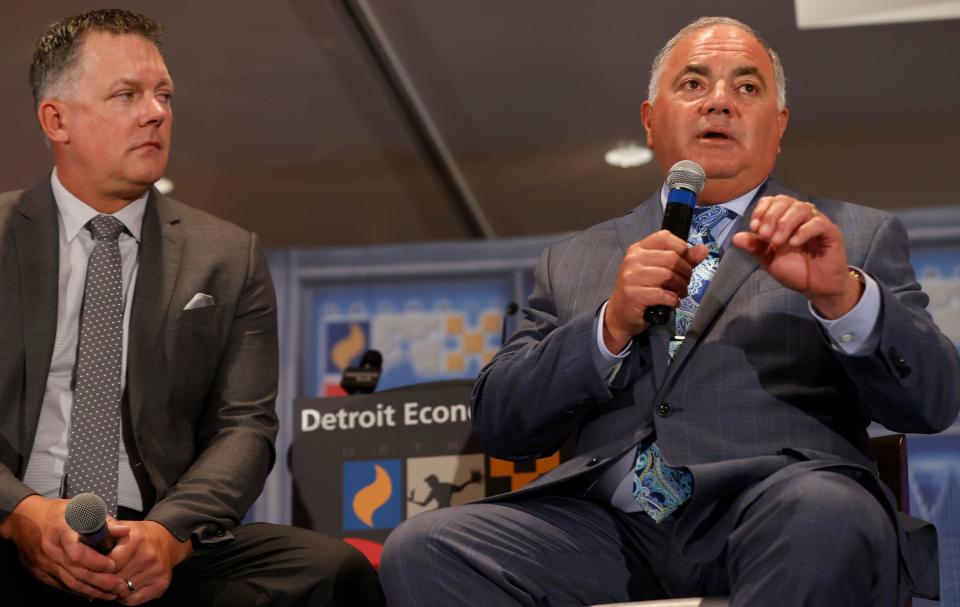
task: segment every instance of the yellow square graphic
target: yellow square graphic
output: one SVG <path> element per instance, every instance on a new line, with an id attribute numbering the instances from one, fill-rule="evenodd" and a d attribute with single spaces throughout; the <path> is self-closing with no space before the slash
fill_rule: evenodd
<path id="1" fill-rule="evenodd" d="M 488 332 L 499 333 L 501 329 L 503 320 L 502 314 L 495 312 L 486 312 L 481 317 L 481 327 L 484 332 Z"/>
<path id="2" fill-rule="evenodd" d="M 479 333 L 469 333 L 463 336 L 463 351 L 468 354 L 474 354 L 481 353 L 484 349 L 484 335 Z"/>
<path id="3" fill-rule="evenodd" d="M 463 371 L 465 367 L 465 360 L 463 354 L 454 353 L 446 355 L 446 362 L 445 366 L 447 371 Z"/>
<path id="4" fill-rule="evenodd" d="M 449 335 L 457 335 L 463 333 L 465 324 L 463 316 L 459 315 L 450 315 L 446 317 L 446 333 Z"/>

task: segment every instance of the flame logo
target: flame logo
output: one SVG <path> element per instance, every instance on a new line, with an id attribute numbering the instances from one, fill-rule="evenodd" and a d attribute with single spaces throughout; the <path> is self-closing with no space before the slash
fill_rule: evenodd
<path id="1" fill-rule="evenodd" d="M 375 478 L 373 482 L 356 493 L 353 500 L 353 510 L 358 519 L 369 527 L 373 528 L 373 514 L 389 500 L 392 494 L 392 482 L 388 473 L 380 466 L 375 464 Z"/>
<path id="2" fill-rule="evenodd" d="M 351 323 L 348 335 L 333 346 L 331 350 L 331 358 L 333 362 L 340 371 L 343 371 L 355 357 L 361 353 L 364 349 L 366 340 L 363 331 L 359 325 Z"/>

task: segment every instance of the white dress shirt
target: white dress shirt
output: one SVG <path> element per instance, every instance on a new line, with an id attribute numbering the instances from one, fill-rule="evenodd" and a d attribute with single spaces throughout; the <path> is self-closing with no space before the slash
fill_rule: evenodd
<path id="1" fill-rule="evenodd" d="M 61 497 L 64 475 L 68 468 L 68 437 L 73 398 L 72 379 L 74 375 L 79 336 L 80 320 L 88 261 L 96 242 L 85 225 L 100 213 L 71 194 L 60 182 L 55 168 L 51 175 L 51 184 L 58 211 L 59 231 L 58 307 L 55 344 L 37 431 L 23 483 L 47 499 Z M 127 228 L 118 238 L 122 264 L 123 322 L 121 392 L 125 391 L 130 313 L 138 267 L 138 256 L 142 224 L 148 194 L 144 195 L 113 214 Z M 136 510 L 143 510 L 142 498 L 121 436 L 119 445 L 118 504 Z"/>

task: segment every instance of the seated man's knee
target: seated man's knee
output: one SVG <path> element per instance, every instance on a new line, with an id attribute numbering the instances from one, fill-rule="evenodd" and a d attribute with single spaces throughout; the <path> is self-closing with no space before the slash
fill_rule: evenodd
<path id="1" fill-rule="evenodd" d="M 405 521 L 392 531 L 385 544 L 381 560 L 380 576 L 386 582 L 393 576 L 402 576 L 404 572 L 415 571 L 424 572 L 429 571 L 436 563 L 443 561 L 442 569 L 446 572 L 454 568 L 459 560 L 456 555 L 463 543 L 470 540 L 479 523 L 475 506 L 458 506 L 421 513 Z"/>
<path id="2" fill-rule="evenodd" d="M 279 568 L 288 574 L 299 566 L 301 570 L 296 577 L 302 581 L 303 588 L 298 592 L 311 598 L 307 603 L 360 606 L 378 606 L 384 604 L 377 574 L 370 562 L 359 550 L 337 538 L 327 536 L 303 529 L 290 527 L 284 529 L 288 538 L 288 547 L 285 551 L 286 558 Z"/>
<path id="3" fill-rule="evenodd" d="M 381 562 L 381 575 L 389 575 L 396 565 L 403 563 L 409 565 L 415 561 L 418 561 L 432 549 L 431 544 L 436 536 L 436 528 L 445 526 L 444 520 L 450 516 L 446 508 L 422 513 L 405 521 L 391 532 L 384 546 Z"/>
<path id="4" fill-rule="evenodd" d="M 780 502 L 777 507 L 779 521 L 793 533 L 796 540 L 817 542 L 827 538 L 846 538 L 842 545 L 835 543 L 836 549 L 858 551 L 875 550 L 884 545 L 897 543 L 893 522 L 885 508 L 875 496 L 854 479 L 840 473 L 828 471 L 815 471 L 797 476 L 782 482 L 773 488 L 771 497 Z"/>

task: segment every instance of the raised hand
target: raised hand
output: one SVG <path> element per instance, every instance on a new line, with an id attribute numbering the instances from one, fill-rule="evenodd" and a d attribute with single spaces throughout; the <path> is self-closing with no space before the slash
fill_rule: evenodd
<path id="1" fill-rule="evenodd" d="M 802 293 L 825 318 L 834 319 L 841 317 L 856 305 L 862 293 L 862 285 L 849 271 L 843 237 L 838 227 L 812 204 L 784 195 L 760 198 L 750 219 L 750 230 L 733 235 L 732 244 L 749 252 L 768 273 L 783 286 Z"/>

